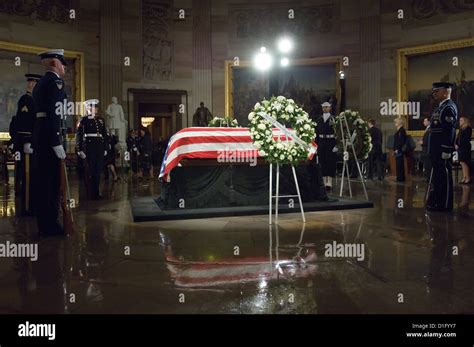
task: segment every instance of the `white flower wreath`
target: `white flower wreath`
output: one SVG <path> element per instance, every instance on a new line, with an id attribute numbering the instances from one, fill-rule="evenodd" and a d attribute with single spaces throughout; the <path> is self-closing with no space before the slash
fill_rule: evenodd
<path id="1" fill-rule="evenodd" d="M 263 117 L 258 113 L 265 113 L 284 125 L 288 125 L 302 141 L 309 145 L 311 144 L 315 137 L 315 124 L 309 119 L 308 114 L 291 99 L 288 99 L 282 96 L 273 97 L 269 100 L 264 99 L 261 103 L 256 103 L 252 111 L 248 114 L 250 133 L 255 146 L 259 151 L 260 155 L 266 158 L 266 160 L 272 163 L 285 164 L 295 164 L 308 159 L 308 149 L 290 140 L 287 141 L 285 135 L 280 136 L 274 140 L 272 123 Z"/>
<path id="2" fill-rule="evenodd" d="M 215 117 L 209 122 L 208 127 L 239 127 L 239 125 L 237 119 L 235 119 L 228 117 Z"/>
<path id="3" fill-rule="evenodd" d="M 356 133 L 356 135 L 354 138 L 354 146 L 357 156 L 359 160 L 364 160 L 368 158 L 369 153 L 372 149 L 371 137 L 369 132 L 368 123 L 362 119 L 357 111 L 346 110 L 346 111 L 340 113 L 340 116 L 345 115 L 351 134 Z M 337 117 L 335 127 L 336 132 L 340 131 L 340 123 L 342 119 L 341 117 Z M 339 144 L 340 150 L 342 150 L 342 140 Z M 353 156 L 352 150 L 348 150 L 349 154 Z"/>

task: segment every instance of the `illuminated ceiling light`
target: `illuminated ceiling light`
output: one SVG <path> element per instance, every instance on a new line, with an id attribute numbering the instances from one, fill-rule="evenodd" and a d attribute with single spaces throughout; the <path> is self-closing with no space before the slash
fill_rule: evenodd
<path id="1" fill-rule="evenodd" d="M 293 47 L 293 42 L 288 38 L 281 38 L 278 42 L 278 47 L 279 51 L 283 53 L 287 53 L 291 51 Z"/>
<path id="2" fill-rule="evenodd" d="M 141 123 L 143 127 L 147 127 L 154 122 L 155 118 L 156 117 L 141 117 Z"/>
<path id="3" fill-rule="evenodd" d="M 260 49 L 261 54 L 262 53 L 265 53 L 266 51 L 266 47 L 262 46 Z"/>
<path id="4" fill-rule="evenodd" d="M 284 67 L 288 66 L 289 64 L 289 59 L 285 57 L 283 57 L 280 61 L 280 65 Z"/>
<path id="5" fill-rule="evenodd" d="M 266 71 L 267 70 L 272 66 L 273 62 L 272 58 L 269 54 L 265 52 L 261 52 L 256 55 L 254 59 L 254 64 L 257 69 L 262 71 Z"/>

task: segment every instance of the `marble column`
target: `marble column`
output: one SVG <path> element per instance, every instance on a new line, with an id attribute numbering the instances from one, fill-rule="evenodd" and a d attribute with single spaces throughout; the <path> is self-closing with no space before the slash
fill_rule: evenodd
<path id="1" fill-rule="evenodd" d="M 102 115 L 107 119 L 105 113 L 106 108 L 111 102 L 112 96 L 116 96 L 120 105 L 121 103 L 126 113 L 127 108 L 122 99 L 122 67 L 124 63 L 124 59 L 121 52 L 121 25 L 120 21 L 121 15 L 121 0 L 101 0 L 100 3 L 100 91 L 100 103 Z"/>
<path id="2" fill-rule="evenodd" d="M 361 115 L 365 117 L 376 118 L 380 115 L 380 93 L 381 73 L 380 62 L 381 40 L 380 5 L 379 0 L 362 0 L 360 4 L 360 89 L 359 102 Z"/>
<path id="3" fill-rule="evenodd" d="M 202 100 L 212 113 L 212 59 L 211 36 L 211 0 L 193 0 L 193 68 L 192 72 L 193 84 L 192 107 L 190 111 L 190 118 L 194 113 Z M 192 125 L 192 118 L 189 124 Z"/>

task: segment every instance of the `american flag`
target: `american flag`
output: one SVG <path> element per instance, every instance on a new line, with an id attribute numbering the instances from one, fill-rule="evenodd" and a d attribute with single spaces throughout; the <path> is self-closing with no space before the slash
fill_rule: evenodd
<path id="1" fill-rule="evenodd" d="M 261 157 L 254 145 L 248 128 L 190 127 L 181 130 L 171 137 L 162 162 L 159 178 L 166 182 L 170 182 L 170 172 L 184 159 L 217 159 L 224 152 L 232 152 L 242 156 L 246 155 L 248 156 Z M 285 139 L 285 135 L 279 129 L 273 129 L 273 135 L 275 140 L 278 138 Z M 316 148 L 315 143 L 312 147 Z"/>
<path id="2" fill-rule="evenodd" d="M 189 288 L 208 287 L 216 287 L 224 285 L 240 284 L 264 280 L 270 280 L 275 278 L 279 275 L 288 276 L 295 278 L 304 278 L 315 276 L 318 271 L 318 266 L 316 262 L 318 258 L 314 250 L 311 250 L 307 256 L 291 258 L 287 256 L 278 260 L 263 256 L 226 259 L 211 261 L 192 262 L 180 260 L 175 257 L 166 255 L 166 265 L 176 286 Z"/>

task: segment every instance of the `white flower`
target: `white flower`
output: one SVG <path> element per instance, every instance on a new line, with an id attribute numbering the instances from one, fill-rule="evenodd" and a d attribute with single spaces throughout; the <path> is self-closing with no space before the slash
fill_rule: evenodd
<path id="1" fill-rule="evenodd" d="M 274 148 L 274 146 L 272 144 L 269 148 L 271 149 L 269 150 L 273 150 Z"/>
<path id="2" fill-rule="evenodd" d="M 261 150 L 260 149 L 259 153 L 262 157 L 267 156 L 267 153 L 265 151 Z"/>
<path id="3" fill-rule="evenodd" d="M 280 96 L 277 97 L 277 100 L 281 102 L 283 102 L 285 99 L 285 97 L 280 95 Z"/>
<path id="4" fill-rule="evenodd" d="M 281 110 L 282 106 L 280 103 L 275 103 L 273 106 L 274 109 L 279 112 Z"/>
<path id="5" fill-rule="evenodd" d="M 285 158 L 285 157 L 282 153 L 280 156 L 280 160 L 284 160 Z"/>
<path id="6" fill-rule="evenodd" d="M 284 148 L 283 144 L 280 142 L 276 144 L 276 148 L 280 150 Z"/>
<path id="7" fill-rule="evenodd" d="M 290 114 L 294 112 L 294 107 L 292 105 L 288 105 L 285 109 L 286 112 L 290 113 Z"/>
<path id="8" fill-rule="evenodd" d="M 288 102 L 292 104 L 294 104 L 295 103 L 293 99 L 288 99 Z"/>
<path id="9" fill-rule="evenodd" d="M 259 142 L 255 142 L 254 145 L 257 149 L 260 149 L 261 147 L 261 143 Z"/>
<path id="10" fill-rule="evenodd" d="M 256 134 L 255 137 L 257 140 L 260 139 L 260 134 Z"/>
<path id="11" fill-rule="evenodd" d="M 309 124 L 305 124 L 303 128 L 306 130 L 312 129 L 311 128 Z"/>
<path id="12" fill-rule="evenodd" d="M 249 113 L 248 118 L 250 122 L 253 118 L 254 118 L 255 114 L 256 113 L 253 112 Z"/>
<path id="13" fill-rule="evenodd" d="M 263 130 L 267 129 L 266 128 L 265 124 L 261 123 L 257 125 L 258 129 Z"/>
<path id="14" fill-rule="evenodd" d="M 292 161 L 293 159 L 293 158 L 290 154 L 288 157 L 288 160 Z"/>
<path id="15" fill-rule="evenodd" d="M 257 102 L 254 107 L 255 108 L 260 108 L 261 106 L 259 102 Z"/>

